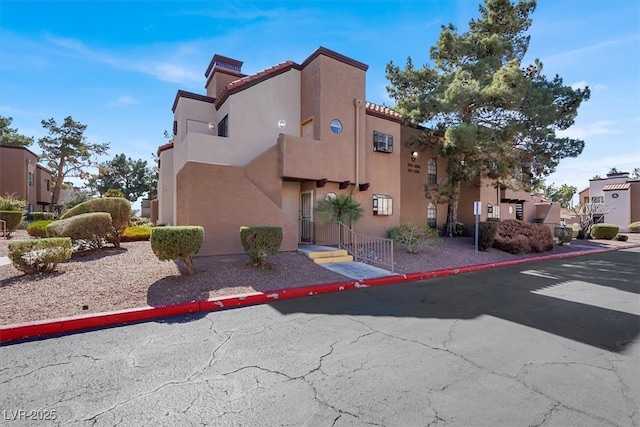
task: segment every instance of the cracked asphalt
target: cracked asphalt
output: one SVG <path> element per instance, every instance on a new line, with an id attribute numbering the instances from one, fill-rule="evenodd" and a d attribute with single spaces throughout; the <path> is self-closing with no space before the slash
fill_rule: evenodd
<path id="1" fill-rule="evenodd" d="M 169 319 L 4 346 L 0 350 L 0 425 L 159 426 L 490 426 L 640 426 L 640 248 L 553 261 L 537 262 L 450 277 L 276 302 L 271 304 Z M 56 421 L 26 420 L 15 411 L 55 411 Z"/>

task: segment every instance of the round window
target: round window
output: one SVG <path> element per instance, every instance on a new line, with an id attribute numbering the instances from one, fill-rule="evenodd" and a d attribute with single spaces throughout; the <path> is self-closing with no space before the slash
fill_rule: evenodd
<path id="1" fill-rule="evenodd" d="M 337 119 L 333 119 L 330 123 L 330 127 L 333 133 L 338 134 L 339 134 L 342 132 L 343 128 L 342 123 Z"/>

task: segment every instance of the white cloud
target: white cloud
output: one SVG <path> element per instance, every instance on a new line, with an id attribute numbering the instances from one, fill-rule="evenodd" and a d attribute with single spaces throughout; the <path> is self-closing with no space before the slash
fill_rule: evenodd
<path id="1" fill-rule="evenodd" d="M 138 103 L 136 99 L 128 95 L 125 95 L 121 96 L 116 100 L 109 103 L 107 105 L 111 107 L 121 107 L 121 106 L 137 104 Z"/>
<path id="2" fill-rule="evenodd" d="M 613 128 L 614 121 L 603 120 L 581 125 L 575 125 L 566 130 L 557 132 L 557 137 L 565 137 L 581 139 L 586 139 L 598 135 L 609 135 L 621 133 Z"/>
<path id="3" fill-rule="evenodd" d="M 584 80 L 573 83 L 571 86 L 572 90 L 583 89 L 587 86 L 589 86 L 591 90 L 600 91 L 608 88 L 608 86 L 604 84 L 589 84 Z"/>
<path id="4" fill-rule="evenodd" d="M 162 81 L 181 84 L 191 84 L 202 81 L 201 73 L 195 73 L 191 57 L 200 59 L 201 49 L 191 44 L 181 44 L 169 47 L 164 46 L 156 55 L 153 49 L 145 48 L 151 52 L 145 57 L 134 51 L 118 55 L 108 52 L 90 48 L 79 40 L 57 37 L 48 35 L 47 39 L 54 45 L 62 50 L 58 53 L 62 55 L 70 55 L 91 61 L 102 63 L 119 70 L 139 72 L 151 75 Z"/>
<path id="5" fill-rule="evenodd" d="M 637 41 L 640 37 L 640 33 L 632 35 L 615 39 L 605 41 L 586 46 L 576 49 L 551 55 L 546 57 L 542 61 L 543 63 L 580 54 L 587 53 L 602 49 L 607 48 L 618 45 Z"/>

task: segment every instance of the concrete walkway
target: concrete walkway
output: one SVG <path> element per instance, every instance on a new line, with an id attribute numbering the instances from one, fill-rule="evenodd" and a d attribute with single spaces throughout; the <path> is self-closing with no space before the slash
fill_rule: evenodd
<path id="1" fill-rule="evenodd" d="M 0 266 L 6 265 L 10 265 L 11 264 L 11 260 L 7 257 L 5 256 L 1 256 L 0 259 Z"/>
<path id="2" fill-rule="evenodd" d="M 317 264 L 327 269 L 352 279 L 359 280 L 390 276 L 395 275 L 391 271 L 380 268 L 361 262 L 352 261 L 350 262 L 341 262 L 322 264 Z M 333 247 L 314 245 L 300 245 L 297 251 L 306 254 L 313 252 L 335 251 L 337 249 Z"/>

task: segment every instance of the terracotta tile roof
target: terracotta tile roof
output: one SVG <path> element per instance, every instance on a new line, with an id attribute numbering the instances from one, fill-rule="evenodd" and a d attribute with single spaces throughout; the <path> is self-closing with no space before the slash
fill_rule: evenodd
<path id="1" fill-rule="evenodd" d="M 387 107 L 378 105 L 367 101 L 366 104 L 366 113 L 375 116 L 383 118 L 392 120 L 398 122 L 402 122 L 403 116 L 391 109 Z"/>
<path id="2" fill-rule="evenodd" d="M 623 183 L 621 184 L 608 184 L 603 187 L 603 191 L 612 191 L 627 190 L 631 187 L 629 183 Z"/>
<path id="3" fill-rule="evenodd" d="M 165 151 L 166 150 L 172 149 L 174 146 L 173 142 L 171 142 L 160 146 L 157 151 L 157 156 L 159 156 L 161 152 Z"/>
<path id="4" fill-rule="evenodd" d="M 297 64 L 292 61 L 287 61 L 266 69 L 255 74 L 250 75 L 234 81 L 227 85 L 222 91 L 220 95 L 216 100 L 215 104 L 217 109 L 225 102 L 229 95 L 252 86 L 267 79 L 283 73 L 293 68 L 300 68 Z"/>

